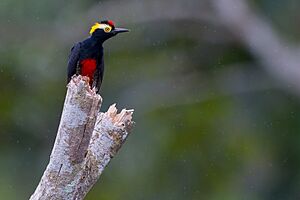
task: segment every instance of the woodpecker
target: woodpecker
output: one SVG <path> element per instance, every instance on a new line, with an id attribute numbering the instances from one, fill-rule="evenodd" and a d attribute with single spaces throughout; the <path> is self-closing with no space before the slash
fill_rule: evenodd
<path id="1" fill-rule="evenodd" d="M 114 22 L 110 20 L 104 20 L 99 23 L 97 22 L 91 27 L 90 32 L 90 37 L 80 42 L 78 42 L 71 48 L 71 52 L 69 56 L 68 64 L 67 81 L 69 82 L 74 74 L 85 76 L 89 77 L 89 84 L 92 88 L 96 87 L 96 91 L 98 94 L 102 83 L 104 71 L 103 44 L 107 40 L 115 36 L 120 33 L 128 32 L 130 30 L 123 28 L 116 28 Z"/>

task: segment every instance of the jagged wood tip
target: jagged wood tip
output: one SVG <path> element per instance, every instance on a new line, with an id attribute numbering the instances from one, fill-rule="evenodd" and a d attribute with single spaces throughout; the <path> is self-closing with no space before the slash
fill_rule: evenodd
<path id="1" fill-rule="evenodd" d="M 67 86 L 69 88 L 75 89 L 81 91 L 85 91 L 89 93 L 90 95 L 94 96 L 98 95 L 96 94 L 96 90 L 95 86 L 92 90 L 89 84 L 89 78 L 85 76 L 78 75 L 74 75 L 70 81 Z M 98 96 L 101 98 L 99 94 Z"/>
<path id="2" fill-rule="evenodd" d="M 127 110 L 126 109 L 122 109 L 120 113 L 117 113 L 118 111 L 116 107 L 116 103 L 111 105 L 106 113 L 106 115 L 110 117 L 114 125 L 119 126 L 123 126 L 125 122 L 126 123 L 130 122 L 131 124 L 132 117 L 134 110 L 135 109 L 131 109 Z"/>

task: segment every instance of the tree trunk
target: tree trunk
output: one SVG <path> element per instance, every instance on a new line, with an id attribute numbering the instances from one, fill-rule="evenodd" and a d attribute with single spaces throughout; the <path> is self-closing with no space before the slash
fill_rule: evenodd
<path id="1" fill-rule="evenodd" d="M 102 98 L 89 88 L 87 77 L 78 76 L 73 78 L 69 84 L 59 127 L 57 135 L 51 155 L 49 163 L 35 191 L 30 200 L 54 199 L 65 200 L 82 200 L 88 192 L 97 181 L 105 167 L 120 148 L 128 135 L 133 124 L 132 119 L 133 110 L 123 110 L 118 115 L 115 104 L 110 107 L 106 113 L 99 113 Z"/>

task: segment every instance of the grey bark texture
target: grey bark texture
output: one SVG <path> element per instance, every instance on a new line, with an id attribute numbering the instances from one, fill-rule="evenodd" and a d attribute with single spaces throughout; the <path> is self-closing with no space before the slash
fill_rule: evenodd
<path id="1" fill-rule="evenodd" d="M 133 122 L 131 122 L 133 111 L 124 109 L 118 114 L 114 103 L 105 113 L 99 112 L 100 106 L 102 102 L 102 98 L 91 89 L 88 84 L 88 78 L 80 76 L 76 76 L 69 83 L 61 119 L 53 149 L 51 154 L 49 163 L 37 187 L 30 200 L 82 200 L 93 186 L 99 178 L 105 167 L 123 144 L 130 132 Z"/>

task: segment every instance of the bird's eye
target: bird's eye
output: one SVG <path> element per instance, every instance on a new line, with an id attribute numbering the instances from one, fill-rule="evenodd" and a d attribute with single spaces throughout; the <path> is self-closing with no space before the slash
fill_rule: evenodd
<path id="1" fill-rule="evenodd" d="M 113 29 L 109 26 L 106 26 L 104 29 L 104 32 L 108 33 Z"/>

